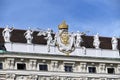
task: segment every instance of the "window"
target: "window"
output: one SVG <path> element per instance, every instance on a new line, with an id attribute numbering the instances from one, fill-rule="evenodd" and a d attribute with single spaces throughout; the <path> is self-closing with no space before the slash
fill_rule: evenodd
<path id="1" fill-rule="evenodd" d="M 26 64 L 24 63 L 17 63 L 17 69 L 20 70 L 25 70 L 26 68 Z"/>
<path id="2" fill-rule="evenodd" d="M 48 71 L 48 67 L 47 64 L 40 64 L 39 66 L 39 70 Z"/>
<path id="3" fill-rule="evenodd" d="M 88 67 L 89 73 L 96 73 L 96 67 Z"/>
<path id="4" fill-rule="evenodd" d="M 72 65 L 65 65 L 64 68 L 65 68 L 65 72 L 73 72 Z"/>
<path id="5" fill-rule="evenodd" d="M 0 63 L 0 69 L 3 69 L 3 65 L 4 64 Z"/>
<path id="6" fill-rule="evenodd" d="M 107 72 L 110 74 L 114 74 L 114 68 L 107 68 Z"/>

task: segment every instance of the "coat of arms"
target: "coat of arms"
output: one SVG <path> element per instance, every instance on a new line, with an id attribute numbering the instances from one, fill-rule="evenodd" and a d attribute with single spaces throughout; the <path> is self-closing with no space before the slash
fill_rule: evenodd
<path id="1" fill-rule="evenodd" d="M 65 22 L 64 22 L 60 25 L 59 26 L 59 32 L 60 33 L 56 34 L 56 41 L 57 39 L 56 43 L 59 51 L 67 54 L 68 55 L 75 50 L 74 42 L 75 38 L 74 34 L 70 33 L 68 33 L 68 28 Z"/>

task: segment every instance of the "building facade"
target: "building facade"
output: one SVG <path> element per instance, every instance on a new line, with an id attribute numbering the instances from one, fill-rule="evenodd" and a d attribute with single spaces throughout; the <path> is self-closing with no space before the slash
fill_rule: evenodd
<path id="1" fill-rule="evenodd" d="M 58 33 L 52 33 L 54 32 L 50 29 L 46 30 L 47 31 L 41 30 L 37 31 L 33 31 L 29 28 L 26 32 L 26 30 L 19 30 L 11 28 L 6 27 L 5 29 L 0 29 L 1 36 L 0 37 L 0 80 L 120 80 L 120 52 L 119 54 L 120 46 L 119 39 L 115 37 L 115 36 L 111 38 L 105 37 L 101 37 L 97 34 L 93 36 L 89 36 L 84 33 L 82 33 L 78 31 L 75 33 L 70 33 L 68 30 L 68 25 L 64 22 L 58 26 Z"/>

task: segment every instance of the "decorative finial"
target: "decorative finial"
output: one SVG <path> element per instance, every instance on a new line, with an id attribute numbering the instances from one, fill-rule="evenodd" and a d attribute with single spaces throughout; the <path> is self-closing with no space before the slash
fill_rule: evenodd
<path id="1" fill-rule="evenodd" d="M 58 24 L 58 28 L 61 29 L 68 29 L 68 26 L 64 20 L 59 26 Z"/>

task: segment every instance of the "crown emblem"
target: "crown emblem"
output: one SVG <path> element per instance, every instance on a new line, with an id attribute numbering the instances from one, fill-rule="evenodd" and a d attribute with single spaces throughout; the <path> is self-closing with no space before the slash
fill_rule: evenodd
<path id="1" fill-rule="evenodd" d="M 59 26 L 58 24 L 58 28 L 61 29 L 68 29 L 68 26 L 64 20 Z"/>

